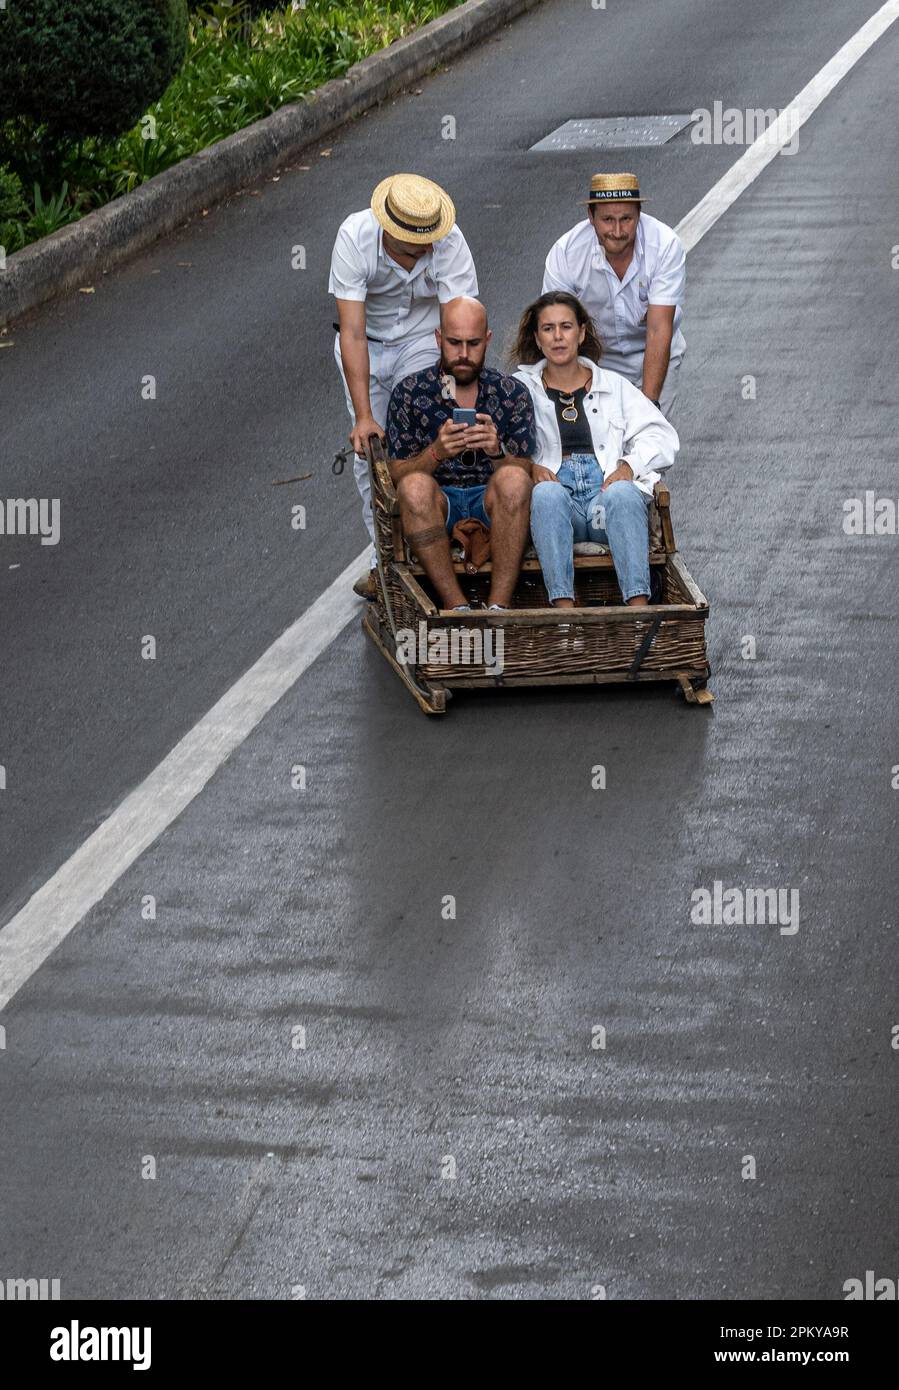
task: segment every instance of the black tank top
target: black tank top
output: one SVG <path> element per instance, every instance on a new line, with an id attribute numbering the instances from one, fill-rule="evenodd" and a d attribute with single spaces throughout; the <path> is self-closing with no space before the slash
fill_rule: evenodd
<path id="1" fill-rule="evenodd" d="M 585 385 L 574 392 L 563 392 L 556 388 L 545 387 L 547 394 L 554 403 L 561 437 L 561 446 L 563 455 L 573 453 L 594 453 L 594 446 L 585 406 L 585 397 L 588 389 Z M 568 406 L 561 403 L 560 396 L 564 395 L 567 403 L 573 393 L 574 405 L 578 412 L 578 420 L 570 421 L 563 419 L 562 412 Z"/>

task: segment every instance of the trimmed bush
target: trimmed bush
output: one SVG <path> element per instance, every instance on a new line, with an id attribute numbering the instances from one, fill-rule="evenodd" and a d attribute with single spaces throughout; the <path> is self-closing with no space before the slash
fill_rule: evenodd
<path id="1" fill-rule="evenodd" d="M 17 216 L 25 210 L 25 201 L 22 183 L 18 176 L 4 165 L 0 165 L 0 224 Z"/>
<path id="2" fill-rule="evenodd" d="M 0 122 L 10 122 L 18 132 L 30 125 L 52 143 L 95 136 L 115 137 L 130 129 L 152 103 L 160 97 L 183 62 L 187 43 L 187 0 L 85 0 L 61 5 L 60 0 L 13 0 L 0 21 Z"/>
<path id="3" fill-rule="evenodd" d="M 19 218 L 27 209 L 21 179 L 4 165 L 0 165 L 0 246 L 7 252 L 12 252 L 20 248 L 24 240 L 24 228 Z"/>
<path id="4" fill-rule="evenodd" d="M 248 21 L 245 7 L 207 0 L 193 11 L 188 28 L 188 52 L 184 64 L 156 101 L 134 101 L 138 114 L 129 128 L 116 137 L 78 135 L 68 140 L 33 120 L 51 109 L 45 100 L 25 102 L 33 118 L 19 119 L 18 97 L 10 90 L 22 91 L 19 69 L 24 44 L 13 49 L 8 21 L 15 5 L 20 18 L 20 31 L 33 44 L 34 14 L 50 15 L 51 5 L 30 0 L 9 0 L 0 18 L 0 165 L 6 164 L 24 186 L 25 209 L 0 222 L 0 243 L 12 252 L 140 185 L 143 181 L 346 72 L 351 65 L 457 5 L 463 0 L 310 0 L 294 9 L 252 3 L 268 13 Z M 98 12 L 100 0 L 51 0 L 69 9 Z M 155 119 L 155 135 L 145 128 L 139 117 L 149 114 Z M 131 11 L 145 11 L 149 0 L 130 0 Z M 168 0 L 156 0 L 157 9 L 165 6 Z"/>

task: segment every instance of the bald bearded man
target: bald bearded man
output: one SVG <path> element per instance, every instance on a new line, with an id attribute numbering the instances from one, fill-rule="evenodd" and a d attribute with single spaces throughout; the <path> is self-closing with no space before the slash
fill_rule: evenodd
<path id="1" fill-rule="evenodd" d="M 386 430 L 391 473 L 398 492 L 404 534 L 438 593 L 442 608 L 465 612 L 470 607 L 453 568 L 449 536 L 457 522 L 470 517 L 479 520 L 491 530 L 491 583 L 488 606 L 501 609 L 509 604 L 517 580 L 528 532 L 531 485 L 530 460 L 536 446 L 532 401 L 524 384 L 483 365 L 491 336 L 483 304 L 462 295 L 442 305 L 436 339 L 441 358 L 434 366 L 400 380 L 390 396 Z M 454 408 L 475 409 L 476 423 L 470 426 L 453 424 Z"/>

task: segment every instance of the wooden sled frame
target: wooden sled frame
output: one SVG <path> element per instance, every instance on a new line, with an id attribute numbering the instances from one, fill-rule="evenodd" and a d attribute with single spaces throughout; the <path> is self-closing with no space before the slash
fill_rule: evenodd
<path id="1" fill-rule="evenodd" d="M 521 686 L 572 685 L 673 681 L 690 704 L 708 704 L 714 697 L 707 687 L 710 672 L 705 643 L 708 602 L 688 572 L 676 548 L 670 514 L 670 493 L 664 481 L 656 485 L 651 513 L 650 566 L 662 591 L 662 600 L 647 607 L 630 607 L 614 601 L 617 585 L 611 555 L 575 555 L 575 583 L 580 594 L 593 594 L 593 603 L 567 610 L 548 607 L 538 559 L 524 558 L 511 609 L 498 613 L 479 608 L 463 615 L 439 609 L 428 591 L 427 576 L 406 547 L 396 493 L 380 438 L 371 435 L 368 446 L 377 564 L 377 598 L 367 604 L 362 627 L 426 714 L 443 714 L 454 690 Z M 469 643 L 478 642 L 482 651 L 501 642 L 505 654 L 502 674 L 494 674 L 488 664 L 404 660 L 412 633 L 419 649 L 446 647 L 464 629 Z M 453 563 L 463 588 L 475 597 L 489 585 L 490 561 L 472 577 L 459 560 Z"/>

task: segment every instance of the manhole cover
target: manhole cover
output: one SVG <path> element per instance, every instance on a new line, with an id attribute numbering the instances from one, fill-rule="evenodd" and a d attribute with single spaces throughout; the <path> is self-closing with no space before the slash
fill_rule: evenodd
<path id="1" fill-rule="evenodd" d="M 532 152 L 559 152 L 609 148 L 632 148 L 662 145 L 692 122 L 692 115 L 665 115 L 661 116 L 618 117 L 569 120 L 531 147 Z"/>

